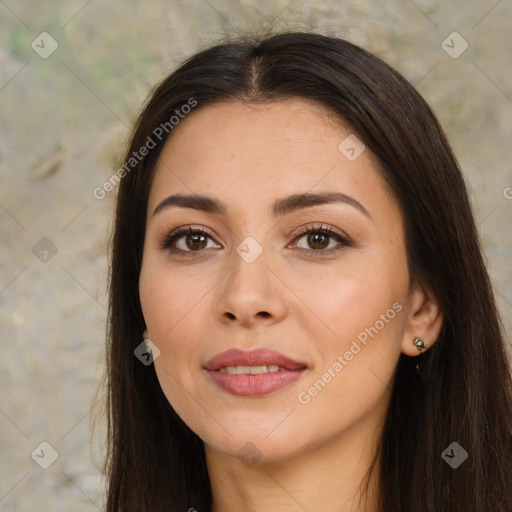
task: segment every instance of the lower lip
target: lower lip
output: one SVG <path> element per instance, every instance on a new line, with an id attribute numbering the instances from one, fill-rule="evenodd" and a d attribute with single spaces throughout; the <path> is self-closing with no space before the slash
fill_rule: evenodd
<path id="1" fill-rule="evenodd" d="M 217 386 L 223 390 L 237 396 L 262 396 L 273 392 L 283 388 L 298 380 L 305 370 L 281 370 L 277 372 L 271 372 L 255 375 L 235 375 L 227 373 L 222 373 L 218 371 L 207 371 Z"/>

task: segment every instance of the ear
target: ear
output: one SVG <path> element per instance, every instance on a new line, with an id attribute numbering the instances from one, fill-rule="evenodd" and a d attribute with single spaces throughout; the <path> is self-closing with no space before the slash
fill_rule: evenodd
<path id="1" fill-rule="evenodd" d="M 418 350 L 414 343 L 415 338 L 420 338 L 426 344 L 426 350 L 432 347 L 437 340 L 441 331 L 443 325 L 444 315 L 439 306 L 438 301 L 431 291 L 416 283 L 412 288 L 409 300 L 409 307 L 405 321 L 404 332 L 401 347 L 404 354 L 408 356 L 416 356 L 426 352 L 423 350 Z"/>

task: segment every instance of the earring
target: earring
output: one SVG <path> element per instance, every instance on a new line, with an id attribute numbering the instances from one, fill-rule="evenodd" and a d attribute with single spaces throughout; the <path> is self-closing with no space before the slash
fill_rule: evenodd
<path id="1" fill-rule="evenodd" d="M 420 351 L 427 348 L 426 344 L 424 342 L 421 338 L 417 337 L 414 340 L 414 344 L 417 348 L 419 352 Z"/>
<path id="2" fill-rule="evenodd" d="M 145 343 L 146 351 L 147 354 L 152 354 L 151 342 L 149 338 L 148 339 L 147 329 L 144 329 L 143 334 L 143 338 Z"/>

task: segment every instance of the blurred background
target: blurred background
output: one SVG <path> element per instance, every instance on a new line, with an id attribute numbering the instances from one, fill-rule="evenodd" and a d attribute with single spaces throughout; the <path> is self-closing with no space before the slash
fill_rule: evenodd
<path id="1" fill-rule="evenodd" d="M 512 323 L 512 41 L 512 2 L 508 0 L 386 0 L 305 1 L 301 0 L 109 0 L 69 0 L 63 1 L 0 0 L 0 333 L 3 342 L 0 369 L 0 511 L 103 511 L 104 483 L 100 475 L 103 460 L 105 419 L 102 408 L 108 261 L 107 250 L 116 191 L 110 191 L 100 200 L 92 193 L 114 173 L 134 116 L 152 87 L 186 57 L 226 35 L 273 26 L 276 30 L 315 29 L 323 33 L 344 37 L 372 51 L 403 73 L 432 106 L 449 136 L 466 178 L 509 342 Z"/>

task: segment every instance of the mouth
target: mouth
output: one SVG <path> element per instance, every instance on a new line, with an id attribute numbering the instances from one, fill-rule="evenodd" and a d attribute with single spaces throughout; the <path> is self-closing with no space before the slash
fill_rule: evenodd
<path id="1" fill-rule="evenodd" d="M 244 351 L 237 349 L 232 349 L 216 355 L 204 365 L 205 369 L 211 371 L 219 371 L 224 369 L 229 373 L 233 373 L 233 368 L 236 368 L 238 374 L 240 368 L 240 374 L 248 374 L 252 372 L 246 372 L 247 368 L 255 370 L 254 374 L 258 374 L 283 370 L 294 371 L 308 368 L 308 364 L 292 360 L 281 353 L 270 349 L 258 349 L 250 351 Z"/>
<path id="2" fill-rule="evenodd" d="M 215 384 L 224 391 L 236 396 L 259 396 L 266 395 L 283 388 L 298 380 L 308 368 L 307 364 L 293 360 L 276 351 L 268 349 L 259 349 L 248 352 L 236 349 L 232 349 L 219 354 L 205 364 L 204 368 L 210 376 Z"/>
<path id="3" fill-rule="evenodd" d="M 275 365 L 244 366 L 224 366 L 218 369 L 219 372 L 224 373 L 228 373 L 234 375 L 257 375 L 267 373 L 273 373 L 285 370 L 285 368 Z"/>

